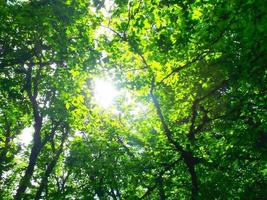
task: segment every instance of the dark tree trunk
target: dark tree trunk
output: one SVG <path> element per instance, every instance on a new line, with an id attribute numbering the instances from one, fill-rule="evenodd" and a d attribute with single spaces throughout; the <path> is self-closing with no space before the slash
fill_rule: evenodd
<path id="1" fill-rule="evenodd" d="M 197 199 L 198 191 L 197 175 L 196 174 L 195 167 L 196 163 L 194 158 L 191 153 L 190 155 L 192 156 L 188 157 L 185 157 L 184 159 L 189 172 L 191 177 L 191 198 L 192 200 L 196 200 Z"/>
<path id="2" fill-rule="evenodd" d="M 159 199 L 161 200 L 165 200 L 166 198 L 165 194 L 163 181 L 162 176 L 159 176 L 157 182 L 158 180 L 159 190 Z"/>
<path id="3" fill-rule="evenodd" d="M 191 188 L 191 192 L 192 196 L 191 199 L 194 200 L 197 198 L 198 191 L 197 178 L 195 170 L 195 166 L 194 165 L 190 167 L 189 170 L 191 177 L 191 184 L 192 184 Z"/>
<path id="4" fill-rule="evenodd" d="M 41 183 L 37 191 L 35 196 L 35 200 L 41 199 L 40 198 L 42 193 L 48 182 L 48 178 L 52 172 L 57 162 L 59 156 L 56 156 L 48 166 L 43 177 L 42 178 Z"/>
<path id="5" fill-rule="evenodd" d="M 174 139 L 171 131 L 167 125 L 164 118 L 158 102 L 156 97 L 155 97 L 153 93 L 154 87 L 154 81 L 153 79 L 151 86 L 150 94 L 152 98 L 154 105 L 156 109 L 165 133 L 169 142 L 174 145 L 177 151 L 181 153 L 181 157 L 183 158 L 184 162 L 186 165 L 191 177 L 191 199 L 194 200 L 197 198 L 198 189 L 197 180 L 197 176 L 195 170 L 195 166 L 197 163 L 198 158 L 195 158 L 192 153 L 192 152 L 189 151 L 184 149 L 181 144 Z M 193 141 L 195 132 L 194 131 L 194 125 L 197 113 L 196 110 L 197 102 L 200 100 L 196 101 L 195 100 L 193 107 L 192 122 L 188 136 L 189 139 L 192 144 Z"/>
<path id="6" fill-rule="evenodd" d="M 37 122 L 36 120 L 35 126 L 35 130 L 33 142 L 33 146 L 31 152 L 29 160 L 29 163 L 25 172 L 25 174 L 21 179 L 19 183 L 19 187 L 18 188 L 15 197 L 14 195 L 14 199 L 19 200 L 23 198 L 23 194 L 24 194 L 29 184 L 34 171 L 34 168 L 36 164 L 37 159 L 42 147 L 41 139 L 40 135 L 42 124 L 42 120 L 40 117 Z"/>
<path id="7" fill-rule="evenodd" d="M 41 114 L 39 110 L 37 99 L 38 91 L 38 82 L 40 78 L 41 67 L 37 70 L 37 74 L 36 77 L 33 81 L 32 75 L 32 71 L 33 65 L 28 65 L 29 69 L 25 72 L 26 76 L 26 80 L 25 87 L 27 94 L 31 103 L 33 114 L 35 124 L 34 127 L 35 130 L 33 138 L 33 146 L 31 150 L 29 161 L 27 168 L 24 175 L 21 179 L 19 183 L 19 186 L 16 193 L 14 197 L 14 199 L 19 200 L 23 198 L 23 194 L 24 194 L 29 184 L 34 171 L 34 168 L 36 164 L 38 156 L 41 150 L 43 145 L 42 144 L 41 134 L 42 122 L 43 119 Z"/>
<path id="8" fill-rule="evenodd" d="M 48 179 L 53 170 L 56 165 L 59 158 L 63 150 L 63 146 L 65 141 L 66 135 L 66 133 L 63 133 L 61 143 L 59 149 L 57 151 L 55 156 L 52 160 L 48 165 L 44 175 L 42 178 L 41 183 L 37 191 L 35 196 L 35 200 L 37 200 L 41 198 L 41 195 L 43 191 L 47 185 L 48 181 Z"/>
<path id="9" fill-rule="evenodd" d="M 96 187 L 96 193 L 99 199 L 102 200 L 103 199 L 105 195 L 105 191 L 102 186 L 103 184 L 103 179 L 101 176 L 100 179 L 97 189 Z"/>

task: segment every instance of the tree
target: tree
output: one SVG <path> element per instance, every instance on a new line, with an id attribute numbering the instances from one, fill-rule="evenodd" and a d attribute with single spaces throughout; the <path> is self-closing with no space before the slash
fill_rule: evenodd
<path id="1" fill-rule="evenodd" d="M 126 1 L 116 0 L 110 3 L 106 1 L 84 1 L 7 1 L 0 6 L 1 15 L 0 52 L 0 160 L 0 196 L 4 199 L 192 199 L 264 199 L 267 195 L 265 189 L 267 185 L 266 176 L 266 127 L 266 71 L 265 67 L 267 50 L 266 31 L 267 16 L 264 1 L 238 1 L 232 2 L 220 1 Z M 109 108 L 103 108 L 94 101 L 94 79 L 109 76 L 120 91 L 115 103 Z M 16 140 L 22 131 L 31 125 L 34 129 L 33 139 L 30 145 L 23 147 Z"/>
<path id="2" fill-rule="evenodd" d="M 3 15 L 3 29 L 8 31 L 2 33 L 1 38 L 3 45 L 1 46 L 3 59 L 1 61 L 3 78 L 12 77 L 9 81 L 11 86 L 18 80 L 16 87 L 21 91 L 17 91 L 32 110 L 32 122 L 34 125 L 34 133 L 32 146 L 28 164 L 24 175 L 20 180 L 15 199 L 19 199 L 23 198 L 24 194 L 30 183 L 39 154 L 49 140 L 53 140 L 58 128 L 63 121 L 66 124 L 70 115 L 65 107 L 65 98 L 62 94 L 62 89 L 71 89 L 68 85 L 58 86 L 63 81 L 74 79 L 73 73 L 77 71 L 81 68 L 86 69 L 83 65 L 87 65 L 93 62 L 93 54 L 88 53 L 88 47 L 90 48 L 93 44 L 89 41 L 88 36 L 77 39 L 75 34 L 89 34 L 93 28 L 96 21 L 90 20 L 91 24 L 80 26 L 81 21 L 86 23 L 89 16 L 88 4 L 84 2 L 40 2 L 12 3 L 8 3 L 1 8 Z M 75 55 L 83 56 L 82 60 L 75 57 L 75 59 L 70 58 Z M 76 91 L 78 88 L 77 83 L 72 85 Z M 82 42 L 82 46 L 77 47 L 72 44 L 78 44 Z"/>
<path id="3" fill-rule="evenodd" d="M 140 94 L 147 94 L 149 89 L 151 97 L 165 136 L 174 149 L 179 154 L 191 177 L 191 199 L 205 198 L 206 190 L 198 185 L 206 182 L 201 169 L 208 173 L 209 178 L 214 177 L 210 173 L 215 170 L 221 171 L 219 176 L 226 176 L 228 180 L 228 185 L 220 186 L 221 192 L 213 191 L 211 198 L 220 198 L 230 196 L 240 196 L 248 185 L 244 184 L 247 176 L 262 177 L 260 182 L 253 182 L 259 190 L 260 185 L 265 185 L 261 171 L 264 164 L 258 160 L 264 155 L 264 151 L 254 148 L 265 129 L 261 126 L 265 123 L 265 117 L 261 117 L 263 123 L 258 123 L 253 129 L 257 131 L 252 134 L 252 123 L 248 126 L 247 121 L 252 112 L 261 112 L 266 108 L 257 106 L 253 108 L 249 102 L 253 102 L 250 96 L 256 96 L 255 91 L 265 100 L 266 96 L 262 93 L 266 88 L 256 84 L 254 75 L 260 78 L 259 82 L 264 84 L 266 73 L 261 65 L 265 62 L 260 55 L 266 51 L 265 46 L 256 51 L 257 42 L 267 39 L 261 36 L 257 38 L 252 32 L 258 32 L 255 27 L 263 27 L 263 13 L 261 9 L 262 3 L 242 2 L 231 3 L 223 2 L 218 2 L 213 5 L 209 2 L 205 3 L 175 2 L 156 2 L 152 3 L 148 2 L 131 2 L 124 6 L 115 8 L 114 14 L 109 18 L 105 27 L 114 33 L 112 39 L 103 36 L 103 49 L 108 51 L 108 59 L 112 66 L 117 65 L 121 79 Z M 229 193 L 225 194 L 223 187 L 228 187 L 238 174 L 235 170 L 241 170 L 243 179 L 239 180 L 242 184 L 239 189 L 240 193 L 228 189 Z M 257 167 L 250 171 L 248 166 L 241 164 L 232 166 L 232 162 L 240 163 L 243 158 L 252 167 L 257 161 Z M 145 195 L 150 195 L 156 187 L 147 188 Z M 218 157 L 226 157 L 230 158 L 218 163 Z M 223 149 L 219 150 L 211 144 L 217 145 L 221 144 Z M 231 166 L 228 172 L 224 173 L 225 168 L 220 166 Z M 218 185 L 216 178 L 212 181 L 212 185 Z M 159 180 L 156 185 L 162 189 L 162 184 Z M 258 68 L 252 63 L 258 62 Z M 258 101 L 255 105 L 265 103 Z M 236 182 L 231 187 L 236 188 Z M 230 136 L 232 132 L 235 132 L 234 136 Z M 253 41 L 248 44 L 244 41 Z M 239 21 L 244 19 L 244 23 Z M 256 15 L 255 10 L 259 11 Z M 252 90 L 248 89 L 252 86 Z"/>

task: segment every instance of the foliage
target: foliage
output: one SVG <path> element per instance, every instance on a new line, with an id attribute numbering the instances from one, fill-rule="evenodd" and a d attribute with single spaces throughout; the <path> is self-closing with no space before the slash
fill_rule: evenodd
<path id="1" fill-rule="evenodd" d="M 265 1 L 224 1 L 220 0 L 200 1 L 163 1 L 157 0 L 133 1 L 117 0 L 113 1 L 46 1 L 7 1 L 0 4 L 0 146 L 0 199 L 185 199 L 265 199 L 267 183 L 267 121 L 266 68 L 267 38 L 266 31 L 267 17 Z M 115 102 L 110 108 L 103 108 L 94 101 L 94 79 L 108 76 L 121 91 Z M 19 135 L 28 127 L 32 127 L 34 131 L 31 143 L 25 146 L 18 141 Z"/>

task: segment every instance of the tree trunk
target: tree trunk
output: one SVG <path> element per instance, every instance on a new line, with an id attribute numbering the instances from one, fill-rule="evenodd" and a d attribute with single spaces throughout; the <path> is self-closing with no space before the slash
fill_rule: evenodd
<path id="1" fill-rule="evenodd" d="M 48 181 L 48 179 L 53 170 L 56 165 L 60 155 L 61 154 L 63 150 L 63 146 L 65 141 L 66 135 L 66 133 L 63 133 L 62 138 L 62 139 L 59 149 L 57 151 L 55 156 L 50 163 L 49 163 L 44 175 L 42 178 L 41 183 L 37 191 L 35 196 L 35 200 L 41 199 L 40 198 L 42 193 L 44 189 L 47 185 Z"/>
<path id="2" fill-rule="evenodd" d="M 159 190 L 159 199 L 161 200 L 165 200 L 166 198 L 164 188 L 162 176 L 161 175 L 159 176 L 157 182 L 158 180 Z"/>
<path id="3" fill-rule="evenodd" d="M 196 200 L 197 198 L 198 190 L 197 177 L 195 169 L 195 165 L 194 161 L 190 160 L 186 160 L 188 161 L 185 161 L 189 172 L 191 177 L 191 198 L 192 200 Z"/>
<path id="4" fill-rule="evenodd" d="M 29 163 L 25 172 L 25 174 L 21 179 L 19 183 L 19 187 L 18 188 L 15 196 L 14 197 L 15 200 L 19 200 L 23 198 L 23 194 L 24 194 L 26 190 L 29 185 L 31 178 L 33 174 L 37 159 L 42 147 L 41 139 L 40 135 L 42 124 L 42 120 L 40 117 L 35 123 L 35 131 L 33 141 L 33 145 L 30 156 L 29 161 Z"/>
<path id="5" fill-rule="evenodd" d="M 37 191 L 35 196 L 35 200 L 41 199 L 40 198 L 42 193 L 44 189 L 48 182 L 48 178 L 52 172 L 56 164 L 59 157 L 59 155 L 55 157 L 48 166 L 43 177 L 42 178 L 41 183 Z"/>

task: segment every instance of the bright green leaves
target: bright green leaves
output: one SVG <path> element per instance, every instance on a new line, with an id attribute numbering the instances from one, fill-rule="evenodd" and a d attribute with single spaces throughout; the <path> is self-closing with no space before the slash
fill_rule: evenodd
<path id="1" fill-rule="evenodd" d="M 202 10 L 199 8 L 193 8 L 193 9 L 192 13 L 193 11 L 192 18 L 193 19 L 196 20 L 194 19 L 199 19 L 202 15 Z"/>
<path id="2" fill-rule="evenodd" d="M 0 182 L 1 195 L 9 199 L 16 188 L 15 183 L 19 178 L 17 170 L 27 166 L 30 145 L 26 151 L 20 153 L 21 158 L 14 158 L 20 148 L 13 141 L 23 128 L 33 124 L 34 120 L 31 110 L 35 98 L 37 111 L 44 117 L 40 135 L 43 143 L 32 179 L 33 185 L 29 185 L 27 197 L 32 199 L 46 174 L 49 174 L 47 186 L 41 198 L 54 199 L 92 199 L 97 197 L 101 199 L 137 199 L 143 197 L 154 199 L 187 199 L 191 198 L 192 178 L 188 167 L 191 163 L 196 173 L 198 186 L 197 199 L 263 199 L 266 195 L 266 102 L 266 38 L 266 14 L 264 1 L 208 1 L 133 1 L 115 0 L 112 9 L 105 8 L 109 3 L 101 0 L 89 5 L 88 1 L 25 2 L 20 5 L 12 3 L 0 8 L 1 12 L 0 55 L 1 59 L 0 94 L 0 174 L 8 171 L 5 179 Z M 110 109 L 104 109 L 95 102 L 94 97 L 93 79 L 108 76 L 120 89 L 118 97 Z M 186 162 L 184 151 L 199 159 Z M 33 98 L 25 91 L 28 80 L 32 81 L 29 87 L 33 92 Z M 67 130 L 68 134 L 65 144 L 61 146 L 62 137 Z M 54 168 L 50 173 L 46 172 L 54 161 Z M 174 142 L 179 143 L 183 151 L 176 148 Z M 20 166 L 14 166 L 16 159 L 20 162 Z M 60 146 L 62 150 L 55 160 Z M 153 86 L 153 90 L 154 100 L 150 92 Z"/>
<path id="3" fill-rule="evenodd" d="M 88 110 L 87 101 L 90 97 L 87 89 L 83 90 L 86 81 L 90 70 L 94 68 L 95 60 L 98 55 L 94 50 L 94 32 L 99 19 L 90 13 L 88 7 L 88 2 L 84 1 L 60 2 L 26 2 L 20 5 L 9 4 L 1 8 L 1 30 L 3 30 L 0 35 L 1 47 L 1 83 L 5 79 L 9 80 L 5 86 L 1 88 L 0 102 L 1 106 L 0 127 L 1 140 L 0 144 L 1 152 L 1 168 L 5 157 L 9 159 L 8 163 L 13 164 L 12 156 L 16 156 L 19 147 L 15 146 L 13 141 L 25 126 L 33 125 L 36 130 L 37 123 L 39 128 L 35 133 L 34 148 L 29 146 L 19 154 L 16 160 L 22 162 L 23 170 L 28 166 L 36 169 L 35 174 L 37 179 L 30 174 L 26 175 L 26 182 L 35 182 L 36 186 L 29 185 L 29 198 L 33 198 L 37 188 L 41 187 L 40 181 L 47 179 L 52 172 L 60 155 L 66 139 L 75 128 L 82 127 L 85 123 Z M 1 170 L 1 195 L 17 190 L 17 184 L 12 184 L 19 181 L 20 177 L 24 172 L 17 172 L 17 166 Z M 28 163 L 29 152 L 34 153 L 33 163 Z M 6 170 L 10 172 L 5 174 L 6 178 L 2 180 L 2 173 Z M 4 123 L 10 127 L 3 127 Z M 4 111 L 6 106 L 8 112 Z M 3 123 L 3 119 L 8 122 Z M 36 152 L 36 144 L 38 147 Z"/>
<path id="4" fill-rule="evenodd" d="M 242 178 L 245 188 L 246 183 L 247 169 L 239 162 L 236 153 L 238 144 L 242 147 L 241 153 L 243 157 L 251 150 L 245 151 L 246 147 L 254 148 L 252 143 L 245 143 L 246 140 L 256 141 L 250 137 L 248 126 L 240 117 L 250 116 L 249 112 L 241 116 L 240 110 L 243 104 L 239 100 L 243 94 L 250 93 L 246 84 L 248 80 L 248 66 L 253 66 L 248 61 L 252 52 L 248 53 L 251 45 L 255 41 L 251 34 L 256 28 L 252 26 L 243 27 L 243 23 L 247 23 L 247 11 L 251 4 L 247 7 L 236 2 L 232 3 L 220 1 L 215 3 L 197 1 L 193 3 L 183 2 L 175 4 L 171 2 L 154 2 L 146 1 L 142 3 L 134 2 L 121 9 L 121 13 L 113 16 L 109 20 L 110 29 L 117 31 L 109 41 L 103 41 L 103 48 L 108 51 L 110 65 L 117 65 L 115 72 L 119 74 L 120 78 L 127 81 L 122 81 L 126 87 L 134 89 L 137 95 L 144 99 L 144 103 L 150 102 L 147 97 L 153 77 L 155 82 L 155 94 L 167 125 L 171 130 L 174 138 L 184 147 L 192 150 L 194 154 L 208 162 L 216 164 L 218 156 L 223 156 L 223 167 L 229 165 L 234 159 L 233 170 L 226 173 L 220 172 L 214 174 L 207 172 L 210 176 L 206 182 L 216 183 L 219 176 L 225 176 L 225 182 L 229 181 L 235 174 L 238 167 L 242 167 Z M 159 130 L 157 136 L 151 138 L 151 134 L 144 135 L 145 144 L 160 147 L 170 145 L 163 133 Z M 155 120 L 156 130 L 162 125 L 158 120 L 154 108 L 152 113 L 147 116 Z M 188 131 L 195 132 L 196 141 L 188 141 Z M 218 193 L 220 197 L 234 196 L 235 185 L 232 190 L 226 195 Z M 227 184 L 220 182 L 220 187 L 215 189 L 222 191 Z M 156 155 L 160 155 L 161 151 L 155 149 L 151 151 Z M 236 194 L 240 196 L 244 188 L 240 188 Z M 244 141 L 240 142 L 236 138 L 245 137 Z M 234 82 L 237 78 L 244 81 L 240 83 Z M 255 19 L 250 12 L 248 19 Z M 253 111 L 245 106 L 241 109 Z M 249 94 L 247 101 L 253 101 Z M 233 92 L 235 87 L 240 93 Z M 141 126 L 144 132 L 149 131 Z M 158 144 L 152 138 L 157 138 Z M 204 180 L 204 175 L 199 177 Z M 237 121 L 230 122 L 236 118 Z"/>

